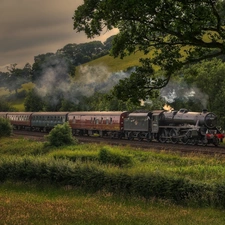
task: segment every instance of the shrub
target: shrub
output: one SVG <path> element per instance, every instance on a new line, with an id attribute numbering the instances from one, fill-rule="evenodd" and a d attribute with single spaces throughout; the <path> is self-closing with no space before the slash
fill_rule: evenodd
<path id="1" fill-rule="evenodd" d="M 125 155 L 122 154 L 117 152 L 113 152 L 107 149 L 103 148 L 102 148 L 99 153 L 99 160 L 101 163 L 108 164 L 108 163 L 111 164 L 121 167 L 127 166 L 131 166 L 133 162 L 131 156 Z"/>
<path id="2" fill-rule="evenodd" d="M 9 120 L 8 120 L 4 118 L 0 118 L 0 137 L 6 136 L 10 136 L 12 132 L 12 127 Z"/>
<path id="3" fill-rule="evenodd" d="M 63 124 L 59 124 L 54 127 L 46 137 L 46 138 L 51 146 L 55 146 L 57 147 L 65 145 L 74 144 L 78 142 L 74 139 L 74 138 L 72 134 L 72 130 L 68 122 L 67 122 Z"/>

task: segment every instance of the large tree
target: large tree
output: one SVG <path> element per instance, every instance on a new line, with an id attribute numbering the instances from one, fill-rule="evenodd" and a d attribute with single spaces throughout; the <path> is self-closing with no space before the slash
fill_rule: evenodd
<path id="1" fill-rule="evenodd" d="M 31 78 L 31 66 L 28 62 L 24 67 L 23 69 L 16 68 L 17 64 L 12 64 L 6 68 L 9 70 L 3 75 L 5 75 L 3 81 L 2 79 L 3 85 L 4 87 L 10 91 L 10 92 L 15 91 L 16 94 L 18 94 L 18 89 L 21 88 L 21 85 L 27 82 L 30 82 Z"/>
<path id="2" fill-rule="evenodd" d="M 124 98 L 132 98 L 130 91 L 127 91 L 126 87 L 133 87 L 138 80 L 138 97 L 144 99 L 150 96 L 153 89 L 158 89 L 164 87 L 168 82 L 172 74 L 186 64 L 199 61 L 209 58 L 224 55 L 225 51 L 225 46 L 224 42 L 225 36 L 225 0 L 156 0 L 152 1 L 148 0 L 112 0 L 84 0 L 84 3 L 78 7 L 74 14 L 74 29 L 79 32 L 84 31 L 89 38 L 99 35 L 105 29 L 110 30 L 114 28 L 119 28 L 119 33 L 114 39 L 112 53 L 115 57 L 123 57 L 138 50 L 142 51 L 146 54 L 146 58 L 142 60 L 143 65 L 132 75 L 131 80 L 127 79 L 119 85 L 118 90 L 123 86 L 125 94 L 120 96 Z M 163 76 L 154 76 L 154 70 L 151 69 L 152 65 L 157 65 L 160 69 L 164 71 Z M 138 99 L 136 93 L 135 99 Z"/>

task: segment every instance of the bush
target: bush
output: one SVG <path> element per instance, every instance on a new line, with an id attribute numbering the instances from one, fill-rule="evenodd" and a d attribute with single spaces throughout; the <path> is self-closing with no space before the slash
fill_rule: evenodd
<path id="1" fill-rule="evenodd" d="M 121 167 L 127 166 L 131 166 L 133 163 L 131 156 L 125 155 L 122 154 L 117 152 L 113 152 L 104 148 L 102 148 L 99 153 L 99 160 L 101 163 L 108 164 L 108 163 L 111 164 Z"/>
<path id="2" fill-rule="evenodd" d="M 72 130 L 67 121 L 66 123 L 62 124 L 60 124 L 56 125 L 46 137 L 46 138 L 51 146 L 55 146 L 57 147 L 65 145 L 74 144 L 78 142 L 74 139 L 74 138 L 72 134 Z"/>
<path id="3" fill-rule="evenodd" d="M 0 117 L 0 137 L 6 136 L 10 136 L 12 132 L 12 127 L 9 120 Z"/>

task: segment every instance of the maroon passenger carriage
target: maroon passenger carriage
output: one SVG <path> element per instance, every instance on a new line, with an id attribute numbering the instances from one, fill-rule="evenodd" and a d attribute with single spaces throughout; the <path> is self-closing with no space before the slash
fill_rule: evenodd
<path id="1" fill-rule="evenodd" d="M 129 113 L 126 111 L 95 111 L 89 112 L 72 112 L 68 114 L 68 118 L 69 124 L 72 129 L 74 135 L 89 135 L 98 134 L 101 136 L 109 136 L 113 138 L 122 138 L 124 134 L 124 119 L 127 118 L 127 117 Z"/>
<path id="2" fill-rule="evenodd" d="M 30 129 L 31 125 L 31 118 L 32 112 L 7 112 L 7 119 L 9 119 L 11 124 L 12 124 L 14 129 Z"/>

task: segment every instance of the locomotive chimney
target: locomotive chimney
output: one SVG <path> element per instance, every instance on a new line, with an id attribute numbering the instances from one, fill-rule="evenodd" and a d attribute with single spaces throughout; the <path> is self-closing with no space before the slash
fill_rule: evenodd
<path id="1" fill-rule="evenodd" d="M 204 114 L 208 112 L 208 110 L 207 109 L 203 109 L 202 112 Z"/>

